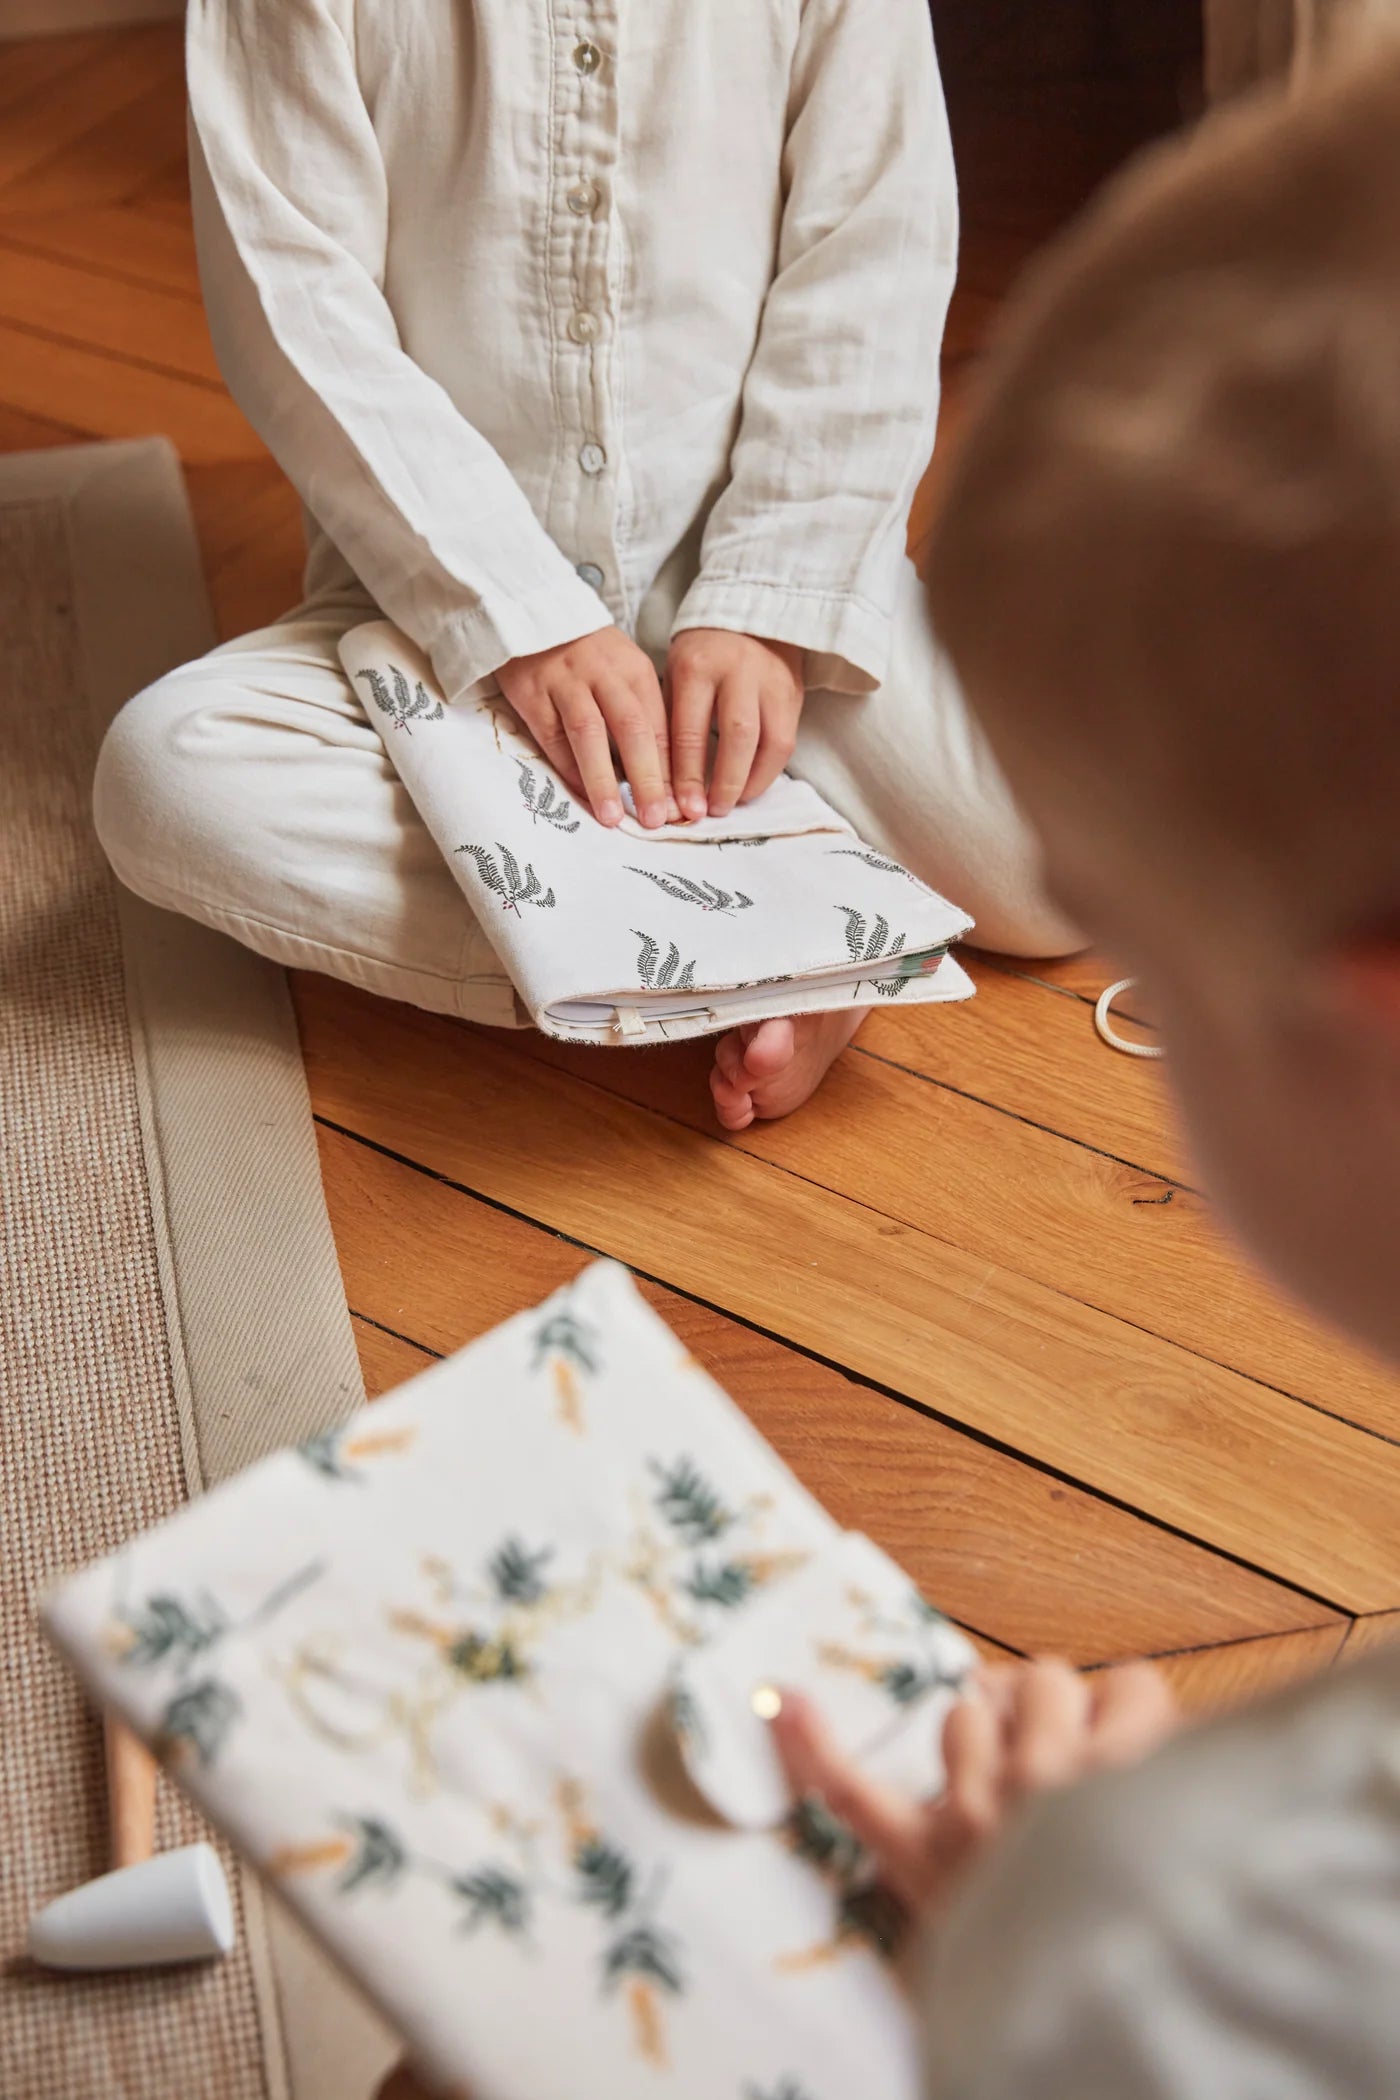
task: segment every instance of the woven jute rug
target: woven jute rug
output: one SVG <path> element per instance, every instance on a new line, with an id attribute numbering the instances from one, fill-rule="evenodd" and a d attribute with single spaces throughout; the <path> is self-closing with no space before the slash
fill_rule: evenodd
<path id="1" fill-rule="evenodd" d="M 0 1460 L 0 2092 L 6 2100 L 364 2100 L 394 2052 L 379 2028 L 230 1861 L 241 1919 L 237 1951 L 213 1968 L 90 1978 L 44 1976 L 22 1957 L 29 1911 L 105 1868 L 105 1811 L 98 1726 L 34 1629 L 33 1602 L 40 1589 L 267 1450 L 340 1420 L 363 1395 L 321 1192 L 310 1109 L 282 973 L 219 937 L 136 902 L 113 884 L 90 829 L 88 791 L 99 736 L 122 699 L 213 641 L 182 480 L 169 447 L 152 442 L 76 448 L 0 461 Z M 192 1811 L 168 1789 L 161 1794 L 159 1842 L 174 1846 L 202 1834 Z"/>

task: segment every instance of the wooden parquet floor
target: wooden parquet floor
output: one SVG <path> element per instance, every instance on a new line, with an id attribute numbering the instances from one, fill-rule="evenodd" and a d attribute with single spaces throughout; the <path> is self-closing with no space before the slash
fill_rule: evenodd
<path id="1" fill-rule="evenodd" d="M 588 1052 L 467 1028 L 306 976 L 296 987 L 333 1223 L 371 1392 L 381 1390 L 560 1283 L 596 1251 L 618 1256 L 835 1515 L 884 1542 L 989 1651 L 1056 1651 L 1088 1666 L 1138 1652 L 1159 1655 L 1192 1706 L 1220 1703 L 1322 1666 L 1400 1624 L 1400 1382 L 1321 1331 L 1254 1276 L 1224 1239 L 1173 1129 L 1158 1070 L 1101 1048 L 1090 1015 L 1105 969 L 1092 957 L 1038 970 L 972 959 L 980 997 L 968 1008 L 881 1011 L 813 1106 L 790 1123 L 723 1140 L 710 1124 L 700 1051 Z M 163 430 L 184 456 L 220 630 L 229 635 L 272 617 L 296 596 L 301 537 L 295 498 L 221 386 L 202 317 L 189 221 L 178 34 L 164 26 L 0 46 L 0 447 L 20 449 Z M 965 267 L 948 337 L 946 446 L 989 319 L 1021 261 L 1138 139 L 1173 119 L 1175 47 L 1145 52 L 1141 11 L 1129 63 L 1104 35 L 1114 16 L 1077 0 L 1084 34 L 1027 51 L 1012 8 L 984 10 L 961 36 L 952 0 L 938 8 L 966 198 Z M 914 517 L 917 542 L 937 465 Z"/>

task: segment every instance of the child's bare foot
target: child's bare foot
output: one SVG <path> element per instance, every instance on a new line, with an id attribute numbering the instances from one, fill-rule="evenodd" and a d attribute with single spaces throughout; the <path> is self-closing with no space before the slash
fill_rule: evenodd
<path id="1" fill-rule="evenodd" d="M 719 1039 L 710 1084 L 719 1120 L 728 1130 L 744 1130 L 756 1119 L 777 1119 L 793 1112 L 815 1092 L 835 1058 L 850 1043 L 870 1008 L 855 1006 L 830 1012 L 767 1020 L 742 1026 Z"/>

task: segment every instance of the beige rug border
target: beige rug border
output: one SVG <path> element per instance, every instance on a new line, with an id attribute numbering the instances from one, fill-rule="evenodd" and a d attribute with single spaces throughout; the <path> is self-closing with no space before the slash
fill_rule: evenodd
<path id="1" fill-rule="evenodd" d="M 363 1385 L 322 1190 L 312 1114 L 284 972 L 229 940 L 118 891 L 129 1022 L 187 1491 L 193 1495 L 275 1448 L 339 1421 L 363 1400 Z M 70 447 L 0 459 L 0 504 L 61 500 L 66 517 L 83 679 L 99 736 L 125 699 L 171 667 L 204 653 L 216 640 L 179 460 L 165 439 Z M 246 1872 L 243 1891 L 270 2100 L 358 2100 L 397 2052 L 376 2018 L 338 1986 L 296 1926 Z M 229 1216 L 242 1221 L 242 1264 L 231 1280 L 226 1238 Z"/>

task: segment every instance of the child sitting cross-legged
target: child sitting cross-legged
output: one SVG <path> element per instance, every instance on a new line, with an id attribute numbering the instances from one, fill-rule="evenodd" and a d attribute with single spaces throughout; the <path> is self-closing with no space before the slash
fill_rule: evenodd
<path id="1" fill-rule="evenodd" d="M 304 500 L 311 547 L 301 605 L 133 698 L 108 735 L 95 788 L 98 831 L 118 876 L 149 899 L 220 928 L 264 954 L 435 1010 L 512 1027 L 524 1018 L 508 978 L 404 789 L 337 655 L 347 628 L 385 615 L 424 650 L 450 703 L 504 696 L 547 758 L 600 824 L 620 822 L 624 775 L 644 825 L 729 813 L 791 767 L 863 836 L 972 914 L 981 943 L 1025 955 L 1064 951 L 1076 936 L 1043 897 L 1025 832 L 940 648 L 904 544 L 911 499 L 934 442 L 940 338 L 956 262 L 956 186 L 926 0 L 595 0 L 566 9 L 520 0 L 189 0 L 188 59 L 195 222 L 211 330 L 230 389 Z M 726 1127 L 788 1112 L 809 1096 L 864 1015 L 858 1007 L 759 1024 L 721 1039 L 711 1086 Z"/>

